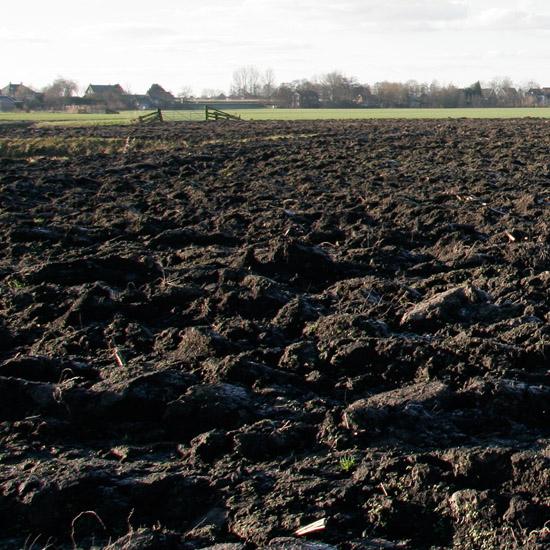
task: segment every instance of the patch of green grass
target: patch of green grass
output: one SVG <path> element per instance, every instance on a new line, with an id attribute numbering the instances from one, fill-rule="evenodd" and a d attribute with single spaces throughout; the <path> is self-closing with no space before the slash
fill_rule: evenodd
<path id="1" fill-rule="evenodd" d="M 341 471 L 346 473 L 350 472 L 354 469 L 355 465 L 355 458 L 351 455 L 346 455 L 342 457 L 341 457 L 339 461 L 339 466 Z"/>
<path id="2" fill-rule="evenodd" d="M 83 137 L 66 138 L 60 137 L 51 137 L 47 138 L 0 138 L 0 158 L 30 158 L 37 157 L 66 158 L 96 154 L 109 154 L 133 152 L 146 152 L 176 149 L 182 143 L 154 140 L 135 140 L 129 141 L 123 138 L 105 138 Z"/>
<path id="3" fill-rule="evenodd" d="M 275 109 L 271 108 L 251 109 L 227 109 L 229 113 L 240 117 L 244 120 L 351 120 L 374 119 L 430 119 L 463 118 L 486 119 L 541 118 L 550 118 L 550 108 L 498 108 L 414 109 Z M 141 111 L 123 111 L 118 114 L 86 114 L 39 112 L 23 113 L 0 113 L 0 122 L 33 122 L 43 125 L 93 125 L 130 124 L 140 116 L 148 113 Z M 194 110 L 162 111 L 166 121 L 204 121 L 204 112 L 200 109 Z"/>
<path id="4" fill-rule="evenodd" d="M 121 124 L 129 124 L 139 116 L 145 113 L 138 111 L 123 111 L 117 114 L 79 114 L 73 113 L 41 112 L 14 112 L 10 113 L 0 112 L 0 122 L 34 122 L 43 125 L 98 125 Z"/>
<path id="5" fill-rule="evenodd" d="M 421 109 L 269 109 L 251 109 L 236 111 L 230 111 L 231 114 L 239 114 L 243 120 L 345 120 L 380 119 L 442 119 L 449 118 L 506 119 L 531 117 L 536 118 L 550 118 L 550 108 L 495 108 Z"/>

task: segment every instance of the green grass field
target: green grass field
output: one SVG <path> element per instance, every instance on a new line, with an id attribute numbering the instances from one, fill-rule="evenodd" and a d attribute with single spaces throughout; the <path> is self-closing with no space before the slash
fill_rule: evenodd
<path id="1" fill-rule="evenodd" d="M 18 112 L 10 113 L 0 112 L 0 122 L 36 122 L 42 124 L 60 124 L 64 125 L 68 124 L 81 125 L 129 124 L 132 120 L 137 118 L 143 112 L 133 111 L 124 111 L 119 114 L 112 115 L 104 114 L 79 114 L 55 112 Z"/>
<path id="2" fill-rule="evenodd" d="M 229 111 L 233 114 L 239 114 L 244 120 L 323 120 L 334 119 L 338 120 L 355 119 L 434 119 L 457 118 L 502 119 L 534 117 L 541 118 L 550 118 L 550 109 L 544 108 L 487 108 L 469 109 L 462 109 L 263 109 L 253 110 Z"/>
<path id="3" fill-rule="evenodd" d="M 367 119 L 434 119 L 457 118 L 498 119 L 524 118 L 528 117 L 541 118 L 550 118 L 550 108 L 514 108 L 442 109 L 275 109 L 266 108 L 262 109 L 245 109 L 239 110 L 229 109 L 228 113 L 240 116 L 243 120 L 340 120 Z M 0 122 L 36 122 L 40 124 L 82 125 L 131 124 L 137 117 L 146 113 L 139 111 L 124 111 L 119 114 L 77 114 L 42 112 L 20 113 L 6 113 L 0 112 Z M 181 121 L 204 120 L 204 114 L 202 110 L 194 111 L 169 111 L 163 112 L 166 120 L 177 120 Z"/>

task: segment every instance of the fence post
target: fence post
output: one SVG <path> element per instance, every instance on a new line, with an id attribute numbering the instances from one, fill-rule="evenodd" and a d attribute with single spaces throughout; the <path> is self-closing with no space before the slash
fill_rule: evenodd
<path id="1" fill-rule="evenodd" d="M 163 122 L 163 117 L 162 112 L 160 108 L 158 108 L 158 117 L 160 122 Z"/>

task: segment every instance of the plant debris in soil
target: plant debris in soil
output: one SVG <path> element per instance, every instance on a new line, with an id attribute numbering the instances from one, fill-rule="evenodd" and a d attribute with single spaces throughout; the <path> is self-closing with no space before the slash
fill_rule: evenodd
<path id="1" fill-rule="evenodd" d="M 438 549 L 542 548 L 550 544 L 550 328 L 550 139 L 546 120 L 470 120 L 466 119 L 162 124 L 139 127 L 52 128 L 1 126 L 0 138 L 18 141 L 18 155 L 0 157 L 0 519 L 0 548 L 99 548 L 209 550 L 363 550 L 375 548 Z M 78 140 L 80 153 L 61 156 L 35 145 L 53 139 Z M 87 139 L 94 143 L 120 141 L 125 148 L 104 153 L 82 148 Z M 35 144 L 23 154 L 22 141 Z"/>

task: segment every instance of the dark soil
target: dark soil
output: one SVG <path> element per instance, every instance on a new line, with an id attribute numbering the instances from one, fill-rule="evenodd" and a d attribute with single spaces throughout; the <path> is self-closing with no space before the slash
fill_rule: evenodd
<path id="1" fill-rule="evenodd" d="M 374 548 L 439 549 L 547 548 L 550 544 L 550 194 L 550 126 L 546 120 L 503 120 L 200 123 L 135 127 L 70 128 L 0 127 L 0 137 L 118 137 L 172 142 L 168 151 L 56 158 L 0 159 L 0 523 L 0 548 L 83 548 L 255 550 L 360 550 Z M 324 528 L 302 535 L 295 531 L 321 519 Z"/>

